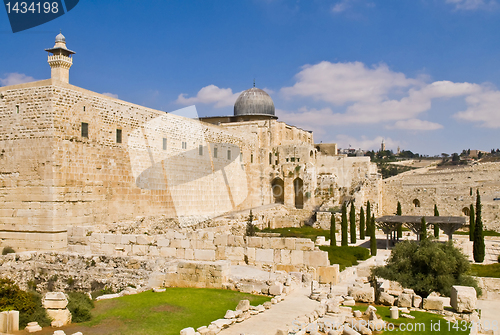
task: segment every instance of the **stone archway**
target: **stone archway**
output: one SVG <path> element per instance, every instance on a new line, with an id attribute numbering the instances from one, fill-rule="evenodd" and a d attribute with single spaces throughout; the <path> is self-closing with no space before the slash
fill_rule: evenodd
<path id="1" fill-rule="evenodd" d="M 303 209 L 304 205 L 304 198 L 303 185 L 303 181 L 301 178 L 297 178 L 293 181 L 294 187 L 295 203 L 295 207 L 298 209 Z"/>
<path id="2" fill-rule="evenodd" d="M 283 204 L 285 199 L 284 194 L 284 182 L 282 179 L 277 177 L 278 178 L 273 179 L 271 183 L 272 192 L 274 200 L 274 203 L 279 203 Z"/>

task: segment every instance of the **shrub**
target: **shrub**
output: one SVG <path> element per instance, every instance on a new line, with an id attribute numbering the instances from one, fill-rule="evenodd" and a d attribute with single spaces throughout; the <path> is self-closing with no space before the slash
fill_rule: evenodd
<path id="1" fill-rule="evenodd" d="M 249 218 L 248 219 L 246 229 L 246 236 L 255 236 L 255 226 L 253 223 L 254 216 L 253 215 L 252 210 L 250 210 Z"/>
<path id="2" fill-rule="evenodd" d="M 397 244 L 393 249 L 386 266 L 377 267 L 372 270 L 372 275 L 399 282 L 403 287 L 412 289 L 418 294 L 425 297 L 433 291 L 449 296 L 452 285 L 462 285 L 474 287 L 480 296 L 481 291 L 478 287 L 475 279 L 467 274 L 470 268 L 470 265 L 466 256 L 450 242 L 444 243 L 440 243 L 426 238 L 419 243 L 412 241 L 404 241 Z"/>
<path id="3" fill-rule="evenodd" d="M 500 262 L 500 256 L 499 254 L 497 260 L 499 264 Z"/>
<path id="4" fill-rule="evenodd" d="M 0 279 L 0 310 L 17 310 L 20 312 L 19 321 L 20 328 L 24 328 L 28 322 L 37 321 L 41 327 L 50 325 L 51 322 L 47 315 L 46 311 L 43 307 L 41 301 L 41 296 L 35 292 L 26 292 L 21 289 L 9 279 Z"/>
<path id="5" fill-rule="evenodd" d="M 6 255 L 10 253 L 15 253 L 15 251 L 12 247 L 8 246 L 4 247 L 2 251 L 2 255 Z"/>
<path id="6" fill-rule="evenodd" d="M 68 295 L 69 299 L 67 307 L 70 311 L 72 315 L 72 322 L 78 323 L 88 321 L 92 318 L 91 311 L 94 307 L 94 303 L 89 297 L 88 295 L 82 292 L 69 292 Z"/>

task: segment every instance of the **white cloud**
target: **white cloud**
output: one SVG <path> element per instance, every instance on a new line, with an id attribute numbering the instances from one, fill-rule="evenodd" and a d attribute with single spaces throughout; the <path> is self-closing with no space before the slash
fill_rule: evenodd
<path id="1" fill-rule="evenodd" d="M 214 85 L 209 85 L 200 89 L 200 90 L 195 97 L 186 97 L 186 94 L 180 94 L 176 102 L 183 105 L 190 105 L 198 103 L 209 104 L 214 104 L 214 107 L 218 108 L 223 107 L 232 106 L 241 92 L 237 93 L 233 93 L 231 88 L 220 88 Z"/>
<path id="2" fill-rule="evenodd" d="M 394 127 L 417 130 L 438 129 L 439 124 L 416 122 L 418 115 L 431 109 L 433 99 L 447 99 L 457 97 L 465 97 L 482 92 L 485 88 L 477 84 L 465 83 L 456 83 L 449 81 L 437 81 L 429 84 L 425 82 L 423 77 L 415 79 L 407 78 L 404 74 L 391 71 L 384 63 L 370 68 L 359 62 L 351 63 L 332 63 L 324 61 L 315 65 L 307 65 L 296 75 L 297 81 L 292 87 L 281 88 L 281 93 L 288 99 L 299 97 L 311 98 L 314 100 L 332 105 L 319 110 L 312 108 L 301 108 L 295 113 L 283 112 L 286 118 L 295 121 L 303 121 L 307 124 L 316 125 L 329 124 L 331 120 L 337 124 L 364 124 L 407 120 L 406 124 L 399 121 Z M 335 112 L 331 109 L 335 107 L 342 107 L 342 112 Z"/>
<path id="3" fill-rule="evenodd" d="M 458 112 L 453 116 L 457 119 L 472 122 L 479 122 L 481 127 L 492 128 L 500 128 L 500 91 L 494 90 L 486 90 L 469 96 L 465 99 L 468 107 L 465 111 Z"/>
<path id="4" fill-rule="evenodd" d="M 446 4 L 447 3 L 455 5 L 455 9 L 460 10 L 472 10 L 483 9 L 490 10 L 494 8 L 498 5 L 496 1 L 494 0 L 460 0 L 446 0 Z"/>
<path id="5" fill-rule="evenodd" d="M 287 87 L 280 89 L 284 96 L 289 98 L 295 96 L 310 97 L 316 100 L 325 101 L 337 105 L 341 105 L 349 102 L 362 101 L 371 102 L 380 101 L 392 89 L 396 88 L 407 87 L 413 84 L 418 84 L 418 81 L 411 79 L 407 79 L 404 74 L 390 71 L 386 64 L 381 64 L 372 68 L 367 68 L 362 62 L 344 63 L 332 63 L 324 61 L 314 65 L 307 65 L 296 75 L 297 81 L 292 87 Z"/>
<path id="6" fill-rule="evenodd" d="M 336 142 L 339 148 L 349 148 L 349 146 L 354 149 L 371 150 L 376 150 L 380 149 L 382 141 L 384 141 L 386 145 L 386 150 L 394 150 L 403 143 L 397 141 L 390 138 L 385 138 L 381 136 L 376 137 L 371 139 L 365 136 L 361 136 L 361 140 L 356 138 L 348 135 L 341 134 L 336 136 Z"/>
<path id="7" fill-rule="evenodd" d="M 3 86 L 7 86 L 21 84 L 36 81 L 33 77 L 18 73 L 8 73 L 6 74 L 5 74 L 4 78 L 0 78 L 0 82 Z"/>
<path id="8" fill-rule="evenodd" d="M 394 125 L 390 126 L 388 126 L 385 128 L 392 129 L 417 130 L 425 131 L 428 130 L 435 130 L 443 128 L 444 127 L 440 124 L 428 121 L 416 119 L 409 119 L 407 120 L 403 120 L 397 121 Z"/>
<path id="9" fill-rule="evenodd" d="M 101 94 L 103 94 L 103 95 L 113 98 L 118 99 L 118 95 L 116 94 L 111 93 L 107 92 Z"/>

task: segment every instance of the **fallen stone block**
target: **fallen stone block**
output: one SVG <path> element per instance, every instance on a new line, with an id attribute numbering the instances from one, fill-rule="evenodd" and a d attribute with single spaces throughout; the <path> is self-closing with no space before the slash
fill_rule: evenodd
<path id="1" fill-rule="evenodd" d="M 423 309 L 428 310 L 440 310 L 440 311 L 444 310 L 443 302 L 441 299 L 437 298 L 424 298 L 423 301 Z"/>
<path id="2" fill-rule="evenodd" d="M 477 297 L 475 289 L 473 287 L 461 286 L 452 286 L 450 298 L 450 303 L 453 308 L 460 313 L 472 313 L 476 309 Z"/>
<path id="3" fill-rule="evenodd" d="M 368 303 L 376 301 L 375 300 L 375 289 L 372 287 L 368 287 L 364 288 L 361 288 L 353 290 L 351 294 L 354 300 L 360 302 L 364 302 Z"/>
<path id="4" fill-rule="evenodd" d="M 238 305 L 237 304 L 236 310 L 239 310 L 244 312 L 249 310 L 250 306 L 250 304 L 249 300 L 241 300 Z"/>
<path id="5" fill-rule="evenodd" d="M 378 299 L 378 302 L 383 305 L 388 306 L 393 306 L 394 304 L 395 298 L 391 295 L 385 292 L 381 292 Z"/>
<path id="6" fill-rule="evenodd" d="M 412 297 L 410 294 L 406 293 L 403 293 L 398 296 L 398 306 L 401 307 L 412 307 Z"/>
<path id="7" fill-rule="evenodd" d="M 180 331 L 180 335 L 195 335 L 195 331 L 194 328 L 190 327 L 189 328 L 185 328 Z"/>
<path id="8" fill-rule="evenodd" d="M 65 294 L 62 292 L 47 292 L 42 300 L 43 307 L 47 309 L 63 309 L 67 307 L 68 301 Z"/>

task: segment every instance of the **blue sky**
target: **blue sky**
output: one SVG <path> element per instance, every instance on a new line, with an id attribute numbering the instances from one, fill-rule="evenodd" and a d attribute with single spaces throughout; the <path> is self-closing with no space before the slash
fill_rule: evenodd
<path id="1" fill-rule="evenodd" d="M 232 114 L 232 105 L 240 92 L 251 87 L 255 77 L 257 87 L 265 89 L 273 98 L 280 120 L 314 132 L 316 142 L 336 142 L 342 147 L 377 149 L 383 137 L 389 149 L 400 148 L 428 155 L 458 152 L 466 148 L 488 150 L 499 147 L 500 109 L 500 7 L 499 0 L 384 0 L 374 1 L 352 0 L 327 0 L 169 1 L 81 1 L 72 11 L 55 20 L 23 32 L 12 34 L 5 10 L 0 10 L 0 85 L 50 78 L 50 70 L 43 49 L 53 46 L 55 36 L 61 28 L 69 48 L 77 52 L 70 73 L 70 83 L 96 92 L 112 94 L 123 100 L 170 112 L 194 103 L 200 116 Z"/>

